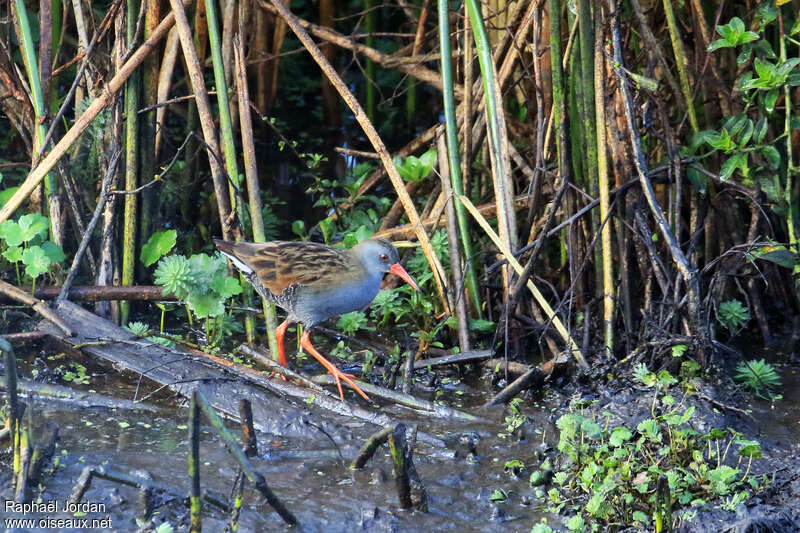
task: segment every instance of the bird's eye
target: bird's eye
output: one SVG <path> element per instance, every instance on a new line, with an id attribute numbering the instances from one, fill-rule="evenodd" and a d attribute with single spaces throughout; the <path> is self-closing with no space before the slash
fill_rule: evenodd
<path id="1" fill-rule="evenodd" d="M 381 260 L 384 261 L 388 259 L 388 255 L 386 254 L 381 254 L 380 257 Z"/>

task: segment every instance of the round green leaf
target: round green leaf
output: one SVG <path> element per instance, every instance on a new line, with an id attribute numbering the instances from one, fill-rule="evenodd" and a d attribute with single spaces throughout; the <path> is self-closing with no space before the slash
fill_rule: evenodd
<path id="1" fill-rule="evenodd" d="M 48 270 L 51 264 L 51 260 L 40 247 L 34 246 L 25 250 L 22 255 L 22 260 L 25 265 L 25 271 L 28 276 L 34 279 Z"/>
<path id="2" fill-rule="evenodd" d="M 19 262 L 22 258 L 22 248 L 18 246 L 12 246 L 5 250 L 2 254 L 4 258 L 13 263 Z"/>
<path id="3" fill-rule="evenodd" d="M 142 248 L 140 257 L 145 266 L 149 267 L 170 251 L 176 244 L 177 230 L 164 230 L 166 231 L 157 232 L 153 234 Z"/>
<path id="4" fill-rule="evenodd" d="M 61 247 L 55 243 L 51 241 L 46 241 L 40 246 L 46 255 L 48 256 L 52 263 L 62 263 L 65 259 L 65 255 Z"/>
<path id="5" fill-rule="evenodd" d="M 6 241 L 7 246 L 18 246 L 24 242 L 23 237 L 23 233 L 18 223 L 12 220 L 5 220 L 0 226 L 0 238 Z"/>

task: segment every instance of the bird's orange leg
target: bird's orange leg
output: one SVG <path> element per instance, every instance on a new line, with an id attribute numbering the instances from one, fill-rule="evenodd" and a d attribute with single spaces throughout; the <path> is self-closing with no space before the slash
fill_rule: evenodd
<path id="1" fill-rule="evenodd" d="M 361 390 L 352 379 L 354 375 L 343 373 L 334 365 L 318 352 L 311 343 L 309 332 L 305 331 L 301 338 L 301 346 L 306 350 L 324 366 L 334 377 L 336 381 L 341 400 L 344 401 L 340 379 L 347 383 L 359 394 L 366 400 L 369 400 L 368 396 Z"/>
<path id="2" fill-rule="evenodd" d="M 285 355 L 284 344 L 284 336 L 287 329 L 290 324 L 289 320 L 286 320 L 278 326 L 275 331 L 277 343 L 278 351 L 278 360 L 281 365 L 285 367 L 287 366 Z"/>

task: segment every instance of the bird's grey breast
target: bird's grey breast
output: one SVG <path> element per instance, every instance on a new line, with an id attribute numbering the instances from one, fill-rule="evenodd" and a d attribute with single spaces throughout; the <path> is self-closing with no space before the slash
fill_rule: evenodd
<path id="1" fill-rule="evenodd" d="M 326 287 L 322 288 L 302 286 L 298 287 L 296 301 L 292 311 L 299 321 L 303 322 L 306 326 L 312 326 L 332 316 L 362 309 L 370 304 L 380 289 L 382 273 L 370 275 L 365 279 L 332 287 Z"/>

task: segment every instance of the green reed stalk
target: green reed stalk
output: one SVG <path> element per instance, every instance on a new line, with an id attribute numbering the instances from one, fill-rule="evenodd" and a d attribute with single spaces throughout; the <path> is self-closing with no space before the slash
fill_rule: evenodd
<path id="1" fill-rule="evenodd" d="M 138 175 L 139 123 L 138 119 L 140 76 L 138 69 L 131 74 L 125 86 L 124 102 L 125 114 L 125 190 L 132 190 L 138 188 Z M 134 275 L 136 248 L 136 238 L 138 223 L 137 215 L 138 207 L 136 194 L 129 194 L 124 196 L 123 242 L 121 285 L 132 285 L 134 281 Z M 139 4 L 136 0 L 127 0 L 126 21 L 126 42 L 129 47 L 135 37 L 136 22 L 138 14 Z M 123 325 L 127 324 L 130 311 L 130 303 L 123 300 L 120 304 L 120 321 Z"/>
<path id="2" fill-rule="evenodd" d="M 798 240 L 795 229 L 794 212 L 794 196 L 793 192 L 794 186 L 792 176 L 796 170 L 793 160 L 793 147 L 791 129 L 792 111 L 791 88 L 789 83 L 784 83 L 784 106 L 785 110 L 784 133 L 786 148 L 786 156 L 787 160 L 786 169 L 786 184 L 784 192 L 784 199 L 788 207 L 787 212 L 787 231 L 790 244 L 793 250 L 797 250 Z M 781 63 L 787 61 L 786 38 L 784 32 L 782 15 L 779 15 L 779 59 Z M 800 273 L 800 265 L 795 265 L 794 270 L 796 274 Z M 796 294 L 800 285 L 796 284 L 795 289 Z"/>
<path id="3" fill-rule="evenodd" d="M 189 414 L 189 443 L 188 466 L 188 472 L 191 479 L 190 500 L 190 533 L 200 533 L 202 529 L 202 518 L 201 514 L 202 506 L 202 499 L 200 481 L 200 456 L 199 452 L 200 434 L 200 405 L 198 399 L 198 390 L 192 392 Z"/>
<path id="4" fill-rule="evenodd" d="M 221 140 L 225 159 L 225 166 L 229 179 L 228 183 L 231 206 L 236 212 L 240 223 L 244 226 L 246 222 L 243 203 L 239 201 L 238 194 L 241 190 L 241 182 L 237 162 L 236 152 L 228 94 L 228 88 L 223 64 L 221 38 L 219 27 L 219 21 L 214 0 L 205 0 L 207 23 L 210 47 L 217 94 Z M 245 314 L 245 327 L 248 343 L 252 344 L 255 339 L 255 323 L 251 314 Z M 242 294 L 242 299 L 245 307 L 249 306 L 252 293 L 249 283 L 245 282 L 244 276 L 240 273 L 240 280 L 245 288 Z M 247 229 L 243 227 L 243 232 L 238 235 L 245 233 Z"/>
<path id="5" fill-rule="evenodd" d="M 154 109 L 142 115 L 140 122 L 141 137 L 139 142 L 140 158 L 140 173 L 143 182 L 149 181 L 157 172 L 157 164 L 155 152 L 156 127 L 156 113 Z M 141 103 L 143 107 L 153 107 L 158 101 L 158 82 L 160 67 L 159 54 L 150 54 L 144 61 L 141 74 Z M 158 197 L 155 188 L 149 188 L 141 191 L 138 218 L 139 243 L 145 243 L 154 229 L 153 224 L 153 215 L 158 209 Z M 144 25 L 144 39 L 149 38 L 160 22 L 160 2 L 148 1 L 145 6 Z"/>
<path id="6" fill-rule="evenodd" d="M 596 4 L 594 17 L 595 21 L 594 56 L 594 98 L 595 119 L 597 147 L 597 165 L 600 206 L 600 219 L 603 226 L 601 232 L 601 242 L 602 288 L 604 308 L 604 335 L 605 345 L 610 355 L 613 353 L 614 339 L 614 314 L 615 310 L 614 291 L 615 287 L 613 273 L 611 238 L 612 225 L 609 219 L 610 203 L 606 131 L 606 122 L 604 93 L 606 80 L 604 67 L 603 42 L 603 30 L 601 10 L 600 6 Z"/>
<path id="7" fill-rule="evenodd" d="M 366 110 L 369 121 L 375 123 L 376 103 L 376 94 L 374 82 L 375 78 L 375 63 L 370 59 L 366 59 Z M 374 38 L 372 35 L 375 29 L 375 16 L 373 12 L 373 0 L 364 0 L 365 20 L 365 28 L 368 35 L 365 43 L 368 48 L 374 48 Z"/>
<path id="8" fill-rule="evenodd" d="M 46 134 L 46 129 L 44 123 L 44 118 L 46 114 L 45 104 L 38 64 L 38 60 L 34 45 L 34 39 L 24 0 L 15 0 L 15 5 L 17 16 L 19 37 L 21 48 L 21 53 L 31 91 L 31 98 L 35 116 L 35 131 L 36 147 L 34 155 L 34 159 L 38 158 L 39 153 L 44 152 L 43 144 Z M 53 175 L 49 172 L 45 178 L 45 194 L 49 197 L 54 192 L 56 185 Z"/>
<path id="9" fill-rule="evenodd" d="M 475 0 L 465 0 L 468 14 L 472 27 L 481 73 L 484 92 L 487 128 L 497 209 L 498 225 L 500 235 L 513 250 L 516 246 L 516 229 L 513 223 L 515 214 L 513 207 L 510 203 L 512 192 L 508 190 L 509 176 L 501 144 L 507 141 L 500 136 L 501 126 L 499 121 L 504 120 L 503 114 L 502 103 L 499 99 L 499 90 L 496 79 L 491 47 L 479 6 Z"/>
<path id="10" fill-rule="evenodd" d="M 443 91 L 448 159 L 453 190 L 456 195 L 464 195 L 464 188 L 462 177 L 457 134 L 458 130 L 456 123 L 453 73 L 452 71 L 448 0 L 438 0 L 439 33 L 441 56 L 441 69 L 443 84 Z M 471 303 L 476 315 L 481 316 L 480 298 L 478 292 L 478 284 L 473 263 L 472 245 L 469 236 L 469 229 L 464 206 L 459 202 L 455 202 L 457 222 L 465 260 L 466 271 L 465 286 Z"/>
<path id="11" fill-rule="evenodd" d="M 578 5 L 580 61 L 581 73 L 581 94 L 583 102 L 582 111 L 582 126 L 584 151 L 581 153 L 585 156 L 584 175 L 584 183 L 592 196 L 597 196 L 598 190 L 598 145 L 596 128 L 594 76 L 594 20 L 592 16 L 590 0 L 579 0 Z M 596 294 L 602 294 L 603 277 L 602 266 L 601 247 L 594 247 L 594 254 L 595 258 L 594 265 Z M 599 227 L 601 217 L 597 211 L 593 210 L 591 216 L 592 234 L 596 233 Z M 595 6 L 596 11 L 600 6 Z"/>
<path id="12" fill-rule="evenodd" d="M 698 121 L 694 107 L 688 72 L 686 66 L 688 63 L 682 39 L 681 39 L 672 4 L 672 0 L 663 0 L 664 7 L 671 40 L 678 70 L 681 87 L 682 92 L 686 101 L 688 115 L 691 128 L 693 133 L 697 133 L 699 129 Z"/>

